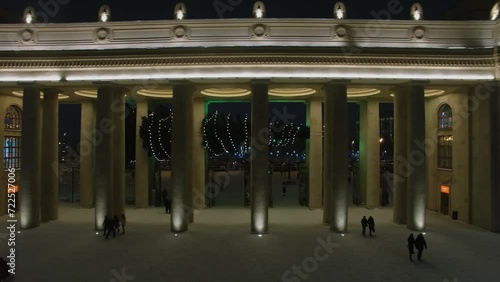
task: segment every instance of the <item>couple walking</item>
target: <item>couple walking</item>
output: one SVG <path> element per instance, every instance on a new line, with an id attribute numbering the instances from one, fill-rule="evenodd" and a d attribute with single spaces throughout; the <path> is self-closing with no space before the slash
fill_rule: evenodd
<path id="1" fill-rule="evenodd" d="M 422 233 L 420 233 L 415 240 L 413 233 L 412 235 L 411 233 L 407 240 L 407 245 L 409 252 L 409 257 L 410 261 L 414 261 L 412 260 L 412 256 L 414 253 L 414 246 L 418 251 L 418 255 L 417 257 L 420 262 L 421 260 L 422 253 L 425 247 L 425 249 L 427 249 L 427 245 Z"/>
<path id="2" fill-rule="evenodd" d="M 372 232 L 375 233 L 375 224 L 374 219 L 371 215 L 367 220 L 365 216 L 364 215 L 361 221 L 362 229 L 362 235 L 365 236 L 366 234 L 366 227 L 369 227 L 369 235 L 372 236 Z"/>

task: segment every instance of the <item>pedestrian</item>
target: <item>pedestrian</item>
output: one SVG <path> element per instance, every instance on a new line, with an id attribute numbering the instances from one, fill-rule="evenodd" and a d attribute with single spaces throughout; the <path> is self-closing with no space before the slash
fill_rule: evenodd
<path id="1" fill-rule="evenodd" d="M 168 193 L 166 189 L 164 188 L 163 187 L 162 193 L 162 197 L 165 208 L 165 212 L 168 214 L 169 213 L 168 202 Z"/>
<path id="2" fill-rule="evenodd" d="M 121 225 L 122 229 L 122 234 L 125 234 L 125 230 L 126 220 L 125 214 L 122 214 L 120 220 Z"/>
<path id="3" fill-rule="evenodd" d="M 374 219 L 371 215 L 368 219 L 369 235 L 372 236 L 372 232 L 375 233 L 375 224 Z"/>
<path id="4" fill-rule="evenodd" d="M 166 201 L 166 213 L 169 214 L 171 213 L 171 201 L 172 200 L 168 199 Z"/>
<path id="5" fill-rule="evenodd" d="M 365 236 L 366 232 L 366 228 L 368 225 L 368 219 L 367 221 L 366 216 L 363 216 L 363 217 L 361 221 L 362 229 L 362 235 Z"/>
<path id="6" fill-rule="evenodd" d="M 120 220 L 118 216 L 116 214 L 113 219 L 113 228 L 116 229 L 117 232 L 120 232 Z"/>
<path id="7" fill-rule="evenodd" d="M 283 196 L 286 196 L 286 186 L 283 186 L 282 190 L 283 194 Z"/>
<path id="8" fill-rule="evenodd" d="M 109 239 L 108 238 L 112 231 L 113 233 L 113 237 L 117 236 L 116 235 L 116 230 L 115 225 L 116 227 L 114 220 L 109 217 L 108 216 L 108 220 L 105 223 L 105 232 L 106 234 L 105 239 Z"/>
<path id="9" fill-rule="evenodd" d="M 417 257 L 420 262 L 421 260 L 421 258 L 424 248 L 427 249 L 427 245 L 422 233 L 420 233 L 415 240 L 415 246 L 418 251 L 418 255 Z"/>
<path id="10" fill-rule="evenodd" d="M 103 236 L 107 236 L 106 235 L 108 231 L 108 227 L 110 219 L 108 215 L 106 215 L 104 219 L 104 221 L 102 225 L 103 225 L 104 229 Z"/>
<path id="11" fill-rule="evenodd" d="M 411 233 L 407 240 L 407 246 L 409 253 L 409 257 L 410 261 L 413 261 L 412 258 L 413 253 L 414 255 L 414 251 L 415 239 L 413 233 Z"/>

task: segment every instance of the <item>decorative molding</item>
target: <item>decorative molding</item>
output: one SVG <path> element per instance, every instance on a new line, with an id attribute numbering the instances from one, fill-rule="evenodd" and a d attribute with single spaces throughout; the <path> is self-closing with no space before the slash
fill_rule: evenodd
<path id="1" fill-rule="evenodd" d="M 425 67 L 456 68 L 490 68 L 495 67 L 495 59 L 490 56 L 477 56 L 477 55 L 449 57 L 436 57 L 414 56 L 399 57 L 375 55 L 371 56 L 359 56 L 353 55 L 349 56 L 337 55 L 330 56 L 293 54 L 287 55 L 280 55 L 261 55 L 257 56 L 247 55 L 243 56 L 239 55 L 217 56 L 179 56 L 173 57 L 169 56 L 145 57 L 131 57 L 101 58 L 91 57 L 87 58 L 75 57 L 68 59 L 53 58 L 39 59 L 0 59 L 0 69 L 60 69 L 83 68 L 104 68 L 137 67 L 155 67 L 189 65 L 193 66 L 200 65 L 242 65 L 247 64 L 251 65 L 260 64 L 288 65 L 293 64 L 318 65 L 368 66 Z"/>
<path id="2" fill-rule="evenodd" d="M 269 34 L 269 28 L 267 25 L 261 24 L 255 24 L 257 25 L 253 25 L 250 29 L 250 37 L 253 38 L 261 39 L 268 38 Z"/>
<path id="3" fill-rule="evenodd" d="M 189 28 L 185 26 L 180 25 L 172 28 L 172 33 L 171 38 L 178 40 L 185 39 L 189 39 Z"/>
<path id="4" fill-rule="evenodd" d="M 95 42 L 103 43 L 110 42 L 112 39 L 112 32 L 110 29 L 106 28 L 99 28 L 94 31 L 94 37 Z"/>
<path id="5" fill-rule="evenodd" d="M 416 26 L 410 30 L 410 39 L 417 41 L 425 41 L 428 39 L 427 36 L 428 33 L 426 28 L 422 26 Z"/>
<path id="6" fill-rule="evenodd" d="M 332 27 L 332 38 L 335 39 L 344 40 L 349 39 L 351 31 L 350 30 L 348 26 L 342 25 L 339 25 Z"/>
<path id="7" fill-rule="evenodd" d="M 37 39 L 37 32 L 31 29 L 25 29 L 19 32 L 19 38 L 18 42 L 23 44 L 28 43 L 36 43 Z"/>
<path id="8" fill-rule="evenodd" d="M 441 21 L 409 21 L 393 20 L 381 26 L 370 29 L 374 24 L 373 20 L 296 19 L 265 19 L 265 23 L 257 19 L 207 19 L 203 20 L 173 20 L 130 22 L 106 22 L 105 26 L 99 23 L 36 24 L 35 44 L 26 44 L 13 36 L 26 28 L 26 24 L 0 24 L 0 52 L 19 51 L 33 51 L 52 52 L 76 50 L 124 50 L 163 49 L 184 47 L 195 48 L 256 47 L 260 46 L 273 47 L 305 47 L 342 48 L 348 43 L 361 49 L 378 48 L 415 48 L 415 40 L 420 42 L 419 48 L 448 50 L 461 48 L 482 50 L 500 46 L 500 25 L 493 21 L 469 21 L 465 22 Z M 109 36 L 96 37 L 96 32 L 107 27 Z M 183 39 L 181 45 L 178 39 Z"/>

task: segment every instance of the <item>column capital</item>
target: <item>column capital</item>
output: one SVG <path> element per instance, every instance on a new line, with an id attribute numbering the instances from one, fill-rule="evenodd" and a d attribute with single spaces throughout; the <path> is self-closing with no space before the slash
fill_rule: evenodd
<path id="1" fill-rule="evenodd" d="M 47 87 L 43 87 L 45 88 L 41 88 L 41 93 L 42 91 L 45 96 L 45 94 L 50 95 L 56 95 L 56 96 L 61 93 L 63 93 L 63 91 L 57 88 Z"/>

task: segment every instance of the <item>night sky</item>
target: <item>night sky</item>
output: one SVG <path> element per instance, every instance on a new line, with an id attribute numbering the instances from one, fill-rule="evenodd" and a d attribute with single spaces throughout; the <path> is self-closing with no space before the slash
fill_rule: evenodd
<path id="1" fill-rule="evenodd" d="M 169 19 L 173 18 L 173 8 L 180 1 L 166 1 L 144 0 L 140 1 L 122 0 L 26 0 L 7 1 L 3 0 L 0 4 L 0 23 L 20 23 L 25 7 L 31 5 L 38 11 L 44 11 L 48 16 L 48 22 L 54 23 L 71 22 L 93 22 L 97 20 L 97 14 L 100 6 L 106 4 L 110 6 L 112 21 L 154 20 Z M 243 0 L 185 0 L 188 17 L 192 19 L 215 18 L 252 18 L 252 8 L 255 1 Z M 336 1 L 317 0 L 301 1 L 279 0 L 265 0 L 267 18 L 332 18 L 333 14 L 332 9 Z M 80 105 L 60 105 L 60 134 L 67 133 L 67 141 L 75 146 L 79 138 L 80 122 Z M 347 17 L 353 19 L 373 19 L 383 10 L 387 10 L 388 0 L 374 0 L 354 1 L 343 1 L 347 10 Z M 420 0 L 419 3 L 423 6 L 425 19 L 438 20 L 459 1 L 455 0 Z M 271 116 L 276 109 L 281 111 L 286 107 L 288 112 L 298 115 L 294 122 L 299 123 L 305 123 L 305 105 L 301 103 L 271 103 L 269 107 Z M 209 108 L 210 112 L 218 110 L 224 113 L 230 112 L 244 114 L 250 112 L 250 105 L 247 103 L 233 104 L 212 104 Z M 355 125 L 358 118 L 358 107 L 354 104 L 349 104 L 349 139 L 355 139 Z M 409 8 L 415 1 L 400 0 L 400 4 L 403 9 L 401 13 L 392 15 L 392 19 L 409 19 Z M 381 104 L 381 117 L 392 116 L 392 104 Z M 233 3 L 232 7 L 224 12 L 221 6 L 229 3 Z M 43 3 L 55 3 L 60 3 L 56 9 L 50 5 L 43 6 Z M 38 21 L 47 21 L 42 18 Z"/>

